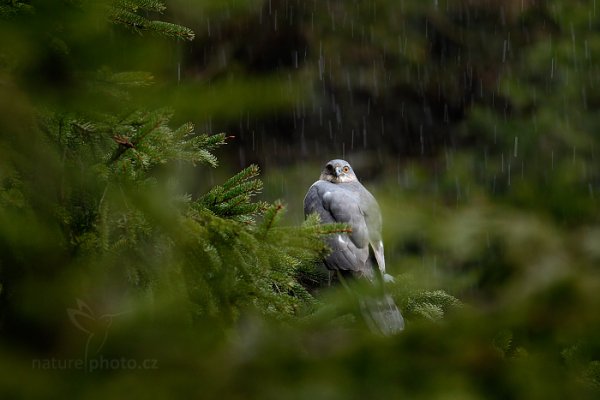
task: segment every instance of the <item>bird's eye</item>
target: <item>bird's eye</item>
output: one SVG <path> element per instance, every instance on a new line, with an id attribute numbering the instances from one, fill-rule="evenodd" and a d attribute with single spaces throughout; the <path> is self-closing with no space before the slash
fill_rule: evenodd
<path id="1" fill-rule="evenodd" d="M 343 171 L 344 173 L 348 173 L 350 169 L 348 166 L 344 166 L 346 167 L 343 167 Z"/>

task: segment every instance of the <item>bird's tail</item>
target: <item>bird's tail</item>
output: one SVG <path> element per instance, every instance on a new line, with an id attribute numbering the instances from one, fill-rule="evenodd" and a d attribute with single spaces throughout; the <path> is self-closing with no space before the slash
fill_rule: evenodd
<path id="1" fill-rule="evenodd" d="M 386 294 L 378 297 L 363 297 L 359 301 L 361 312 L 366 323 L 373 332 L 388 336 L 398 333 L 404 329 L 404 319 L 393 299 L 390 295 Z"/>
<path id="2" fill-rule="evenodd" d="M 365 293 L 356 287 L 352 288 L 352 283 L 357 283 L 356 276 L 350 272 L 345 276 L 343 271 L 337 270 L 337 276 L 339 280 L 348 292 L 358 297 L 358 301 L 361 313 L 366 324 L 372 332 L 388 336 L 398 333 L 403 330 L 405 325 L 403 316 L 394 301 L 391 295 L 385 293 L 384 282 L 393 281 L 392 277 L 386 274 L 378 277 L 373 276 L 366 279 L 377 289 L 369 293 Z"/>

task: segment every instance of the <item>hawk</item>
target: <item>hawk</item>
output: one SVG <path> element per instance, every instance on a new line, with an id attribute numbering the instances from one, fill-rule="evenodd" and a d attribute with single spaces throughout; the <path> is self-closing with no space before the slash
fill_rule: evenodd
<path id="1" fill-rule="evenodd" d="M 345 223 L 351 227 L 351 232 L 332 235 L 325 240 L 332 251 L 323 261 L 328 270 L 336 272 L 341 281 L 353 279 L 365 279 L 380 288 L 380 295 L 376 297 L 364 296 L 359 299 L 361 310 L 367 324 L 372 330 L 387 335 L 401 331 L 404 327 L 404 320 L 392 297 L 384 292 L 383 283 L 394 279 L 385 273 L 384 249 L 381 234 L 382 219 L 379 206 L 375 198 L 358 180 L 349 162 L 339 159 L 328 161 L 319 178 L 309 189 L 304 200 L 304 212 L 305 216 L 316 212 L 320 217 L 321 223 Z"/>

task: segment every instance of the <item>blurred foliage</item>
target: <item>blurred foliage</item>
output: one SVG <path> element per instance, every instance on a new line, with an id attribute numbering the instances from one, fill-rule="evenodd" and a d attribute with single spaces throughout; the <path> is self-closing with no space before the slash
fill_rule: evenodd
<path id="1" fill-rule="evenodd" d="M 351 1 L 252 0 L 162 2 L 146 0 L 102 2 L 10 1 L 0 3 L 0 393 L 6 398 L 105 397 L 300 398 L 598 398 L 600 389 L 600 230 L 597 91 L 600 30 L 595 1 L 393 0 Z M 320 225 L 313 218 L 301 224 L 302 197 L 328 158 L 347 157 L 382 206 L 388 269 L 397 279 L 389 288 L 407 318 L 407 330 L 394 338 L 373 337 L 354 317 L 354 303 L 348 294 L 322 287 L 323 273 L 313 262 L 326 252 L 319 237 L 342 227 Z M 85 304 L 93 336 L 78 329 L 67 313 Z M 233 162 L 259 161 L 265 172 L 262 183 L 254 164 L 226 179 Z M 218 156 L 229 163 L 213 171 Z M 266 201 L 253 200 L 261 190 Z"/>

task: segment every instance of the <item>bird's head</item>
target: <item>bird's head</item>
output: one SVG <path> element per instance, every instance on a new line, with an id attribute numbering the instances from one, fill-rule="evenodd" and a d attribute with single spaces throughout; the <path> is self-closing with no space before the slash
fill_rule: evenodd
<path id="1" fill-rule="evenodd" d="M 320 175 L 320 179 L 334 183 L 341 183 L 357 181 L 358 180 L 352 168 L 348 162 L 344 160 L 339 159 L 335 159 L 328 162 Z"/>

